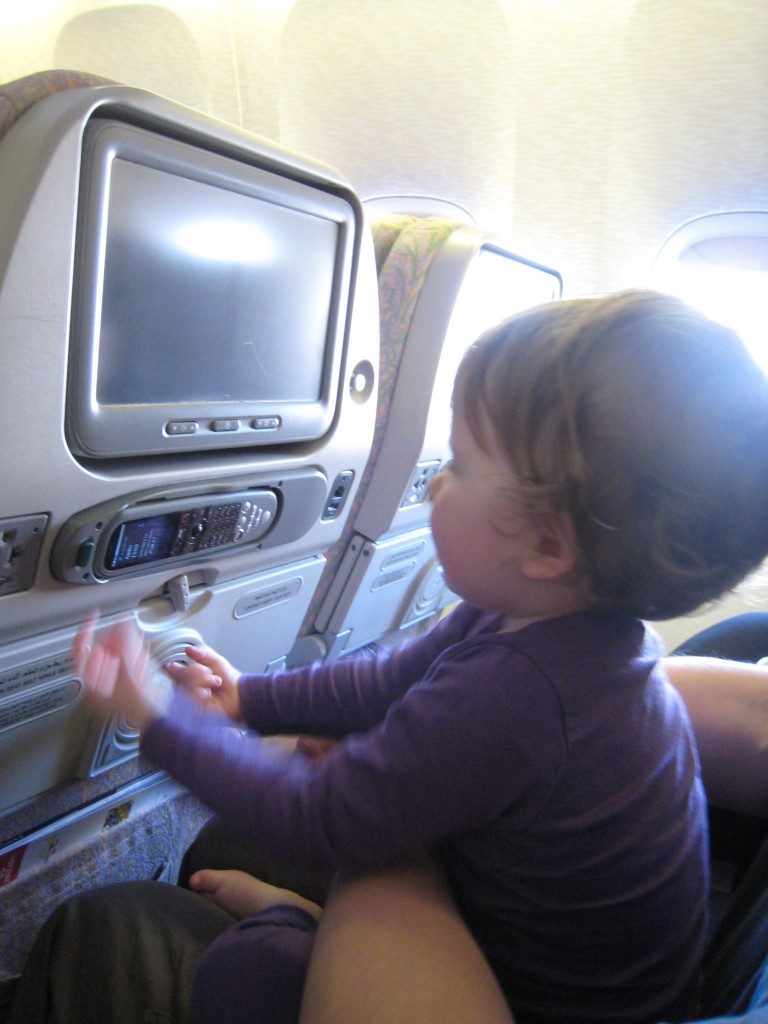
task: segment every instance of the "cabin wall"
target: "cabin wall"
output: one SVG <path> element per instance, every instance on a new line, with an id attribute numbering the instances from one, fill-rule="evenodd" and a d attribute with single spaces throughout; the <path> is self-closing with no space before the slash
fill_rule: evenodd
<path id="1" fill-rule="evenodd" d="M 444 196 L 466 207 L 482 226 L 501 231 L 521 253 L 559 268 L 571 296 L 644 283 L 659 245 L 681 221 L 713 211 L 768 204 L 768 115 L 765 104 L 768 82 L 768 9 L 763 0 L 438 0 L 252 0 L 211 5 L 203 0 L 168 0 L 163 4 L 31 0 L 5 15 L 0 48 L 0 75 L 5 81 L 50 66 L 75 67 L 156 91 L 327 161 L 350 180 L 361 196 L 408 191 Z"/>

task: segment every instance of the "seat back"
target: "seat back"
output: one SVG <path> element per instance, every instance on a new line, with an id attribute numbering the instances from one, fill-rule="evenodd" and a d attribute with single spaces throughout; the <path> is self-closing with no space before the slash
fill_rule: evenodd
<path id="1" fill-rule="evenodd" d="M 45 793 L 136 760 L 137 735 L 126 722 L 96 723 L 86 709 L 69 656 L 74 631 L 95 605 L 105 621 L 135 620 L 160 660 L 179 657 L 187 645 L 205 641 L 245 668 L 263 670 L 282 661 L 293 643 L 325 564 L 324 553 L 340 536 L 371 446 L 375 417 L 378 356 L 378 308 L 374 252 L 361 204 L 347 182 L 323 165 L 145 91 L 107 83 L 99 77 L 55 70 L 0 87 L 0 321 L 5 325 L 0 340 L 7 387 L 0 411 L 4 486 L 0 492 L 0 817 Z M 248 207 L 251 224 L 290 241 L 302 219 L 332 243 L 286 258 L 286 245 L 274 245 L 279 260 L 254 263 L 255 252 L 227 253 L 228 263 L 186 262 L 183 269 L 212 282 L 204 322 L 216 328 L 200 340 L 230 352 L 241 323 L 248 332 L 240 355 L 261 365 L 286 346 L 272 342 L 274 330 L 289 319 L 297 347 L 305 335 L 313 345 L 320 315 L 328 354 L 319 372 L 335 367 L 323 386 L 327 410 L 319 427 L 279 444 L 289 407 L 264 417 L 181 414 L 153 436 L 166 452 L 143 445 L 107 455 L 85 449 L 72 427 L 72 409 L 98 398 L 95 382 L 81 383 L 104 344 L 94 344 L 95 330 L 112 331 L 98 311 L 125 319 L 121 295 L 130 271 L 122 261 L 117 290 L 101 286 L 98 306 L 89 300 L 101 248 L 86 244 L 101 173 L 119 161 L 142 176 L 139 197 L 148 195 L 147 177 L 178 174 L 174 194 L 206 195 L 211 215 Z M 133 260 L 136 283 L 164 275 L 151 306 L 161 306 L 157 349 L 186 312 L 185 278 L 170 216 L 141 218 L 133 204 L 125 204 L 124 233 L 113 236 L 116 253 L 135 226 L 152 261 Z M 207 543 L 174 548 L 188 511 L 199 512 Z M 128 367 L 140 382 L 177 380 L 172 373 L 145 370 L 155 357 L 151 350 Z M 224 272 L 238 316 L 222 327 L 219 283 Z M 105 125 L 124 134 L 108 137 L 117 157 L 98 163 L 98 142 Z M 231 177 L 242 180 L 245 190 L 227 194 L 216 184 Z M 295 389 L 290 365 L 280 384 L 291 397 Z M 284 314 L 272 304 L 272 294 L 289 296 Z M 239 510 L 223 533 L 212 524 Z M 215 446 L 195 448 L 201 430 Z M 140 403 L 128 406 L 132 422 L 141 414 Z M 293 409 L 301 429 L 305 405 Z M 197 218 L 198 202 L 183 207 Z M 291 207 L 289 229 L 280 212 Z M 164 265 L 158 250 L 172 253 Z"/>
<path id="2" fill-rule="evenodd" d="M 64 90 L 84 88 L 112 84 L 110 80 L 99 76 L 77 71 L 61 70 L 46 70 L 0 85 L 0 140 L 4 137 L 14 123 L 32 106 L 47 97 Z"/>
<path id="3" fill-rule="evenodd" d="M 372 228 L 379 289 L 380 354 L 379 359 L 379 386 L 373 444 L 341 537 L 326 553 L 326 565 L 319 585 L 315 592 L 301 631 L 300 638 L 291 655 L 292 662 L 299 663 L 329 654 L 319 636 L 327 627 L 327 615 L 321 615 L 321 609 L 335 603 L 334 595 L 342 585 L 346 573 L 341 571 L 342 560 L 358 550 L 355 524 L 378 467 L 387 435 L 391 407 L 398 384 L 409 328 L 420 290 L 434 255 L 442 242 L 456 226 L 450 221 L 436 218 L 426 221 L 410 215 L 393 214 L 373 223 Z"/>

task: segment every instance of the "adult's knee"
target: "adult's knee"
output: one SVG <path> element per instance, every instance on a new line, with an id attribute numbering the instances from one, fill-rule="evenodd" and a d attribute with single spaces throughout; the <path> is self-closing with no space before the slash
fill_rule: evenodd
<path id="1" fill-rule="evenodd" d="M 113 1019 L 117 1011 L 124 1024 L 142 1024 L 151 1012 L 156 1020 L 186 1021 L 193 978 L 201 954 L 232 922 L 232 917 L 201 896 L 163 883 L 134 881 L 104 886 L 69 898 L 53 912 L 36 939 L 20 979 L 11 1021 L 17 1024 L 49 1019 L 94 1024 Z"/>

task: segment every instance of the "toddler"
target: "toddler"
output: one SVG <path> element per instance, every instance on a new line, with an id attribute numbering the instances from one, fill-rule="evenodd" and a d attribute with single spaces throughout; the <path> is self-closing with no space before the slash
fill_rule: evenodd
<path id="1" fill-rule="evenodd" d="M 140 728 L 142 750 L 276 861 L 352 875 L 435 857 L 519 1024 L 676 1021 L 695 1015 L 700 957 L 706 936 L 707 852 L 705 804 L 690 727 L 682 701 L 667 680 L 654 635 L 642 621 L 682 615 L 731 588 L 768 554 L 768 383 L 736 335 L 666 295 L 634 290 L 612 296 L 547 304 L 514 317 L 486 333 L 466 354 L 457 376 L 453 400 L 452 461 L 431 483 L 432 530 L 447 582 L 463 601 L 425 636 L 373 658 L 356 656 L 271 675 L 242 675 L 212 650 L 190 649 L 191 664 L 169 669 L 179 686 L 169 707 L 157 701 L 154 666 L 139 634 L 123 624 L 97 634 L 94 619 L 85 624 L 74 645 L 75 660 L 92 703 L 103 714 L 123 713 Z M 200 1022 L 295 1021 L 318 912 L 290 894 L 264 887 L 260 909 L 221 933 L 202 956 L 192 995 L 192 1019 Z M 339 741 L 318 761 L 279 755 L 269 744 L 233 735 L 233 719 L 262 735 L 307 732 Z M 264 989 L 287 977 L 277 1012 Z"/>

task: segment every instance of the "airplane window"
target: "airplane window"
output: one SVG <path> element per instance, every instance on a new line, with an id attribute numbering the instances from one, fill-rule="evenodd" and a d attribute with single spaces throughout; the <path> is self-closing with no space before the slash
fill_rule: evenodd
<path id="1" fill-rule="evenodd" d="M 652 274 L 652 286 L 677 294 L 712 318 L 737 330 L 756 359 L 768 373 L 768 335 L 765 328 L 768 315 L 768 212 L 740 212 L 703 217 L 683 226 L 666 241 L 658 256 Z"/>

